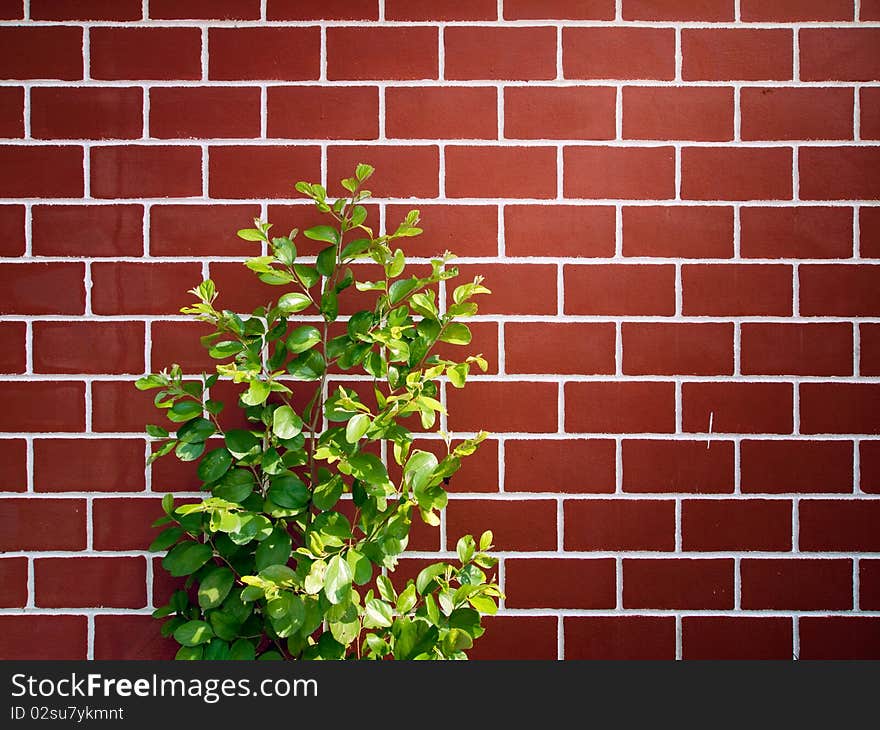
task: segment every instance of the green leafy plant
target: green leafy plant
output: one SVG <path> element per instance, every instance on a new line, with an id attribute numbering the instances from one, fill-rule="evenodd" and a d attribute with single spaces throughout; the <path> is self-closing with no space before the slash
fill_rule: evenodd
<path id="1" fill-rule="evenodd" d="M 287 236 L 269 237 L 270 223 L 258 220 L 237 235 L 262 246 L 264 253 L 245 262 L 260 280 L 284 291 L 276 300 L 246 316 L 214 307 L 219 295 L 210 279 L 190 291 L 198 301 L 181 310 L 214 328 L 200 341 L 219 362 L 215 373 L 187 379 L 178 365 L 137 380 L 137 389 L 158 389 L 154 402 L 177 430 L 146 426 L 155 446 L 149 462 L 173 452 L 183 462 L 198 462 L 197 473 L 210 497 L 176 506 L 172 494 L 163 499 L 162 531 L 149 549 L 167 552 L 161 564 L 171 574 L 187 581 L 153 616 L 165 620 L 160 631 L 180 643 L 177 659 L 461 659 L 483 631 L 481 617 L 495 612 L 502 592 L 487 571 L 495 567 L 489 531 L 476 540 L 468 534 L 457 541 L 457 560 L 433 563 L 400 586 L 389 578 L 406 546 L 414 516 L 435 527 L 447 502 L 446 483 L 486 437 L 485 431 L 454 446 L 444 432 L 445 457 L 412 448 L 411 421 L 425 431 L 438 430 L 443 409 L 437 382 L 442 377 L 462 389 L 472 367 L 488 368 L 481 354 L 451 361 L 433 352 L 438 342 L 469 345 L 472 333 L 460 320 L 478 312 L 473 297 L 489 293 L 478 277 L 453 289 L 449 307 L 441 298 L 443 283 L 459 275 L 448 252 L 433 260 L 423 276 L 405 276 L 406 258 L 394 242 L 420 234 L 418 211 L 412 210 L 391 234 L 376 236 L 368 226 L 363 185 L 374 169 L 360 163 L 354 177 L 341 181 L 350 196 L 330 202 L 322 185 L 300 182 L 296 186 L 330 221 L 303 231 L 306 238 L 326 244 L 311 264 L 297 258 L 296 229 Z M 226 429 L 219 417 L 225 406 L 210 393 L 221 377 L 243 386 L 236 405 L 243 410 L 249 427 Z M 339 295 L 350 288 L 373 294 L 374 305 L 340 320 Z M 333 370 L 366 372 L 361 395 L 353 388 L 328 386 L 328 374 Z M 381 457 L 383 452 L 401 468 L 400 483 L 395 486 Z M 355 270 L 375 272 L 373 280 L 357 280 Z"/>

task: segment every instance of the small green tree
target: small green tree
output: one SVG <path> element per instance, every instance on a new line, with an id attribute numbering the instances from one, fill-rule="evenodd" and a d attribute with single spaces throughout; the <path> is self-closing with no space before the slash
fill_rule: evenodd
<path id="1" fill-rule="evenodd" d="M 366 224 L 368 191 L 361 187 L 374 169 L 360 163 L 354 177 L 341 181 L 350 196 L 330 202 L 322 185 L 300 182 L 295 187 L 332 221 L 303 231 L 306 238 L 326 244 L 313 263 L 297 263 L 296 230 L 283 237 L 269 237 L 270 224 L 259 220 L 237 235 L 265 247 L 266 254 L 245 262 L 260 280 L 285 291 L 276 300 L 246 316 L 215 308 L 218 293 L 210 279 L 191 290 L 198 302 L 181 310 L 215 329 L 200 341 L 219 362 L 213 375 L 187 380 L 178 365 L 137 380 L 138 389 L 159 389 L 154 402 L 177 428 L 174 434 L 157 425 L 146 426 L 156 445 L 149 462 L 172 452 L 182 461 L 198 462 L 197 473 L 210 497 L 175 507 L 172 494 L 163 499 L 164 516 L 155 524 L 164 528 L 149 549 L 167 552 L 161 564 L 173 576 L 186 577 L 186 590 L 179 590 L 153 616 L 166 620 L 160 630 L 180 643 L 177 659 L 461 659 L 483 631 L 480 615 L 496 613 L 500 589 L 484 571 L 494 568 L 490 532 L 457 540 L 457 561 L 432 563 L 402 587 L 388 578 L 406 548 L 414 513 L 434 527 L 448 500 L 444 485 L 487 435 L 483 432 L 453 447 L 445 433 L 446 456 L 411 449 L 412 434 L 404 422 L 415 417 L 423 430 L 434 430 L 443 411 L 436 380 L 444 375 L 455 388 L 462 388 L 473 365 L 486 371 L 487 363 L 479 354 L 454 362 L 432 353 L 437 342 L 468 345 L 471 331 L 459 321 L 478 312 L 473 296 L 489 293 L 479 277 L 454 289 L 449 307 L 442 304 L 438 285 L 458 275 L 448 252 L 432 261 L 429 276 L 404 276 L 406 257 L 395 241 L 420 234 L 418 211 L 411 211 L 392 234 L 376 236 Z M 224 430 L 218 417 L 225 405 L 209 395 L 220 377 L 244 385 L 237 405 L 244 410 L 250 428 Z M 339 294 L 351 287 L 376 294 L 374 307 L 353 313 L 335 337 L 330 327 L 339 317 Z M 342 386 L 328 392 L 328 369 L 361 369 L 372 378 L 371 399 Z M 400 485 L 394 485 L 376 447 L 384 442 L 402 471 Z M 376 281 L 356 281 L 354 261 L 374 262 Z M 311 397 L 299 412 L 293 405 L 294 389 Z M 300 314 L 312 314 L 317 325 L 293 322 Z"/>

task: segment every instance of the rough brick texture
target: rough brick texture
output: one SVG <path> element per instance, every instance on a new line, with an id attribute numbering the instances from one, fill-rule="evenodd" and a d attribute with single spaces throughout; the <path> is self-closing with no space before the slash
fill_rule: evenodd
<path id="1" fill-rule="evenodd" d="M 155 558 L 149 591 L 146 550 L 162 492 L 197 490 L 193 465 L 164 459 L 145 472 L 143 425 L 162 420 L 133 379 L 178 361 L 189 374 L 212 370 L 215 363 L 197 342 L 205 327 L 176 316 L 205 271 L 217 281 L 223 307 L 250 309 L 277 294 L 240 265 L 259 248 L 234 235 L 263 214 L 283 233 L 322 222 L 293 189 L 298 180 L 321 181 L 335 195 L 357 161 L 376 165 L 369 224 L 386 230 L 418 207 L 425 233 L 405 247 L 422 261 L 449 248 L 461 257 L 462 277 L 484 274 L 494 295 L 483 300 L 470 351 L 484 354 L 490 368 L 465 390 L 443 389 L 453 441 L 483 427 L 494 433 L 451 483 L 444 531 L 416 530 L 410 547 L 423 551 L 450 550 L 460 534 L 494 529 L 507 602 L 471 655 L 475 658 L 593 659 L 880 658 L 880 607 L 880 324 L 880 54 L 880 4 L 874 0 L 446 0 L 148 0 L 33 0 L 0 4 L 0 520 L 0 657 L 10 658 L 170 659 L 174 650 L 148 614 L 171 590 Z M 442 454 L 442 442 L 416 434 L 418 446 Z M 313 256 L 321 246 L 299 238 L 299 254 Z M 222 383 L 214 394 L 228 401 L 238 390 Z M 365 296 L 345 292 L 345 313 Z M 246 425 L 227 411 L 223 427 Z"/>

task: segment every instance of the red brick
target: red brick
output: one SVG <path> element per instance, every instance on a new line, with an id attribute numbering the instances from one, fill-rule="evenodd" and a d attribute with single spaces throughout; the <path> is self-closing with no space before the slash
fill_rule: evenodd
<path id="1" fill-rule="evenodd" d="M 741 354 L 743 374 L 792 375 L 853 375 L 852 326 L 847 323 L 813 324 L 772 324 L 746 323 L 742 326 Z"/>
<path id="2" fill-rule="evenodd" d="M 713 441 L 708 445 L 703 441 L 663 440 L 636 440 L 624 439 L 622 443 L 623 491 L 634 493 L 732 493 L 734 483 L 734 444 L 730 441 Z"/>
<path id="3" fill-rule="evenodd" d="M 880 183 L 877 178 L 876 171 L 880 165 L 880 147 L 804 147 L 799 154 L 800 180 L 800 197 L 806 200 L 821 200 L 874 199 L 880 196 Z"/>
<path id="4" fill-rule="evenodd" d="M 150 543 L 159 535 L 161 528 L 153 528 L 151 524 L 163 514 L 162 508 L 158 499 L 96 499 L 93 504 L 94 538 L 94 546 L 96 550 L 146 550 Z"/>
<path id="5" fill-rule="evenodd" d="M 507 197 L 530 198 L 550 198 L 555 196 L 557 190 L 556 167 L 556 149 L 551 147 L 475 147 L 451 146 L 446 148 L 446 192 L 449 197 L 471 197 L 484 198 Z"/>
<path id="6" fill-rule="evenodd" d="M 150 136 L 158 138 L 243 138 L 260 136 L 260 92 L 258 88 L 236 87 L 155 87 L 150 90 Z M 181 114 L 181 109 L 187 109 L 186 114 Z"/>
<path id="7" fill-rule="evenodd" d="M 556 314 L 556 267 L 550 264 L 519 264 L 515 265 L 489 264 L 469 264 L 459 266 L 459 277 L 453 283 L 472 281 L 475 276 L 480 275 L 485 276 L 485 284 L 493 293 L 477 299 L 480 314 Z M 454 288 L 448 287 L 450 295 Z"/>
<path id="8" fill-rule="evenodd" d="M 557 618 L 552 616 L 496 616 L 484 618 L 483 622 L 486 632 L 475 644 L 473 650 L 468 652 L 468 658 L 472 660 L 555 660 L 557 656 Z"/>
<path id="9" fill-rule="evenodd" d="M 880 560 L 864 560 L 859 561 L 859 608 L 863 610 L 877 610 L 880 605 Z"/>
<path id="10" fill-rule="evenodd" d="M 106 432 L 123 432 L 142 433 L 146 424 L 153 423 L 174 430 L 175 426 L 167 421 L 164 413 L 153 405 L 153 391 L 136 391 L 133 381 L 97 381 L 92 383 L 93 420 L 92 429 L 95 433 Z"/>
<path id="11" fill-rule="evenodd" d="M 218 361 L 212 359 L 199 341 L 200 337 L 211 333 L 213 329 L 209 325 L 198 322 L 167 322 L 155 321 L 151 327 L 151 362 L 149 366 L 153 371 L 167 367 L 173 363 L 178 363 L 185 373 L 213 372 Z"/>
<path id="12" fill-rule="evenodd" d="M 504 98 L 504 133 L 507 138 L 518 139 L 564 139 L 607 140 L 615 138 L 615 89 L 608 87 L 551 87 L 527 86 L 506 88 Z"/>
<path id="13" fill-rule="evenodd" d="M 294 185 L 298 180 L 315 180 L 319 177 L 320 161 L 320 150 L 316 147 L 293 147 L 282 145 L 252 147 L 244 146 L 225 146 L 211 147 L 209 154 L 209 189 L 212 197 L 223 198 L 288 198 L 295 196 Z"/>
<path id="14" fill-rule="evenodd" d="M 745 559 L 741 563 L 742 586 L 742 609 L 813 610 L 844 610 L 853 608 L 852 560 L 800 559 L 763 559 L 757 560 Z"/>
<path id="15" fill-rule="evenodd" d="M 155 256 L 213 257 L 218 256 L 258 256 L 259 245 L 239 239 L 235 231 L 249 226 L 254 218 L 260 215 L 259 206 L 250 204 L 232 205 L 220 205 L 213 203 L 209 205 L 154 205 L 150 211 L 150 253 Z"/>
<path id="16" fill-rule="evenodd" d="M 876 140 L 880 139 L 880 88 L 874 87 L 867 87 L 860 90 L 860 138 L 864 140 Z"/>
<path id="17" fill-rule="evenodd" d="M 801 500 L 799 511 L 800 524 L 799 541 L 801 551 L 833 551 L 837 552 L 864 551 L 872 552 L 880 550 L 880 532 L 877 528 L 880 523 L 880 501 L 864 500 Z"/>
<path id="18" fill-rule="evenodd" d="M 508 323 L 505 328 L 506 370 L 511 373 L 555 373 L 578 374 L 615 373 L 615 326 L 611 323 L 541 323 Z"/>
<path id="19" fill-rule="evenodd" d="M 23 0 L 5 0 L 0 7 L 0 19 L 7 20 L 13 20 L 22 19 L 24 16 Z"/>
<path id="20" fill-rule="evenodd" d="M 86 504 L 84 500 L 74 499 L 38 499 L 30 497 L 27 498 L 9 498 L 0 500 L 0 515 L 5 526 L 0 536 L 0 550 L 6 552 L 19 551 L 80 550 L 86 548 Z"/>
<path id="21" fill-rule="evenodd" d="M 240 263 L 212 263 L 210 275 L 215 282 L 218 294 L 217 304 L 225 309 L 230 309 L 237 312 L 249 312 L 259 306 L 264 306 L 270 301 L 277 299 L 280 293 L 280 287 L 265 284 L 258 279 L 256 275 Z"/>
<path id="22" fill-rule="evenodd" d="M 25 322 L 1 322 L 0 327 L 0 372 L 7 373 L 21 373 L 25 372 L 26 358 L 25 350 L 26 328 Z"/>
<path id="23" fill-rule="evenodd" d="M 385 14 L 386 20 L 399 21 L 453 21 L 494 20 L 498 19 L 497 2 L 493 0 L 446 0 L 440 4 L 432 0 L 386 0 Z"/>
<path id="24" fill-rule="evenodd" d="M 413 146 L 372 146 L 368 147 L 348 146 L 329 146 L 327 152 L 328 186 L 332 194 L 340 194 L 344 192 L 338 181 L 352 175 L 358 163 L 367 161 L 376 168 L 376 172 L 369 182 L 369 188 L 375 197 L 422 198 L 438 197 L 439 181 L 439 148 L 431 145 Z M 317 172 L 312 177 L 317 180 Z"/>
<path id="25" fill-rule="evenodd" d="M 33 350 L 34 372 L 41 373 L 141 373 L 144 369 L 143 345 L 145 333 L 143 322 L 34 322 L 33 327 Z"/>
<path id="26" fill-rule="evenodd" d="M 623 255 L 628 256 L 646 256 L 692 258 L 730 258 L 733 253 L 733 211 L 732 207 L 698 206 L 624 206 L 623 211 Z"/>
<path id="27" fill-rule="evenodd" d="M 176 146 L 168 147 L 131 145 L 96 147 L 91 150 L 91 193 L 98 198 L 136 198 L 189 197 L 202 195 L 202 153 L 200 148 L 193 146 Z"/>
<path id="28" fill-rule="evenodd" d="M 143 490 L 145 485 L 144 473 L 145 469 L 144 442 L 139 439 L 53 439 L 34 440 L 34 487 L 37 492 L 93 491 L 126 492 Z"/>
<path id="29" fill-rule="evenodd" d="M 614 18 L 614 0 L 504 0 L 503 16 L 505 20 L 552 19 L 598 20 L 610 20 Z"/>
<path id="30" fill-rule="evenodd" d="M 130 256 L 134 257 L 143 255 L 143 207 L 139 205 L 36 205 L 31 208 L 32 238 L 32 250 L 34 255 L 41 256 L 110 257 Z"/>
<path id="31" fill-rule="evenodd" d="M 426 88 L 422 87 L 390 87 L 385 92 L 386 116 L 386 134 L 391 138 L 440 139 L 493 139 L 498 137 L 496 90 L 491 88 L 447 87 Z M 326 137 L 323 128 L 315 136 Z"/>
<path id="32" fill-rule="evenodd" d="M 675 658 L 675 618 L 670 616 L 606 616 L 572 617 L 568 616 L 564 618 L 565 658 L 569 660 L 670 660 Z"/>
<path id="33" fill-rule="evenodd" d="M 638 265 L 613 264 L 609 265 L 566 265 L 563 270 L 566 296 L 564 310 L 566 314 L 589 315 L 671 315 L 675 312 L 674 267 L 670 265 Z"/>
<path id="34" fill-rule="evenodd" d="M 517 80 L 537 80 L 552 79 L 556 77 L 556 29 L 549 27 L 480 27 L 455 26 L 444 29 L 445 57 L 445 78 L 455 80 L 488 79 Z"/>
<path id="35" fill-rule="evenodd" d="M 700 609 L 733 609 L 733 559 L 627 559 L 623 561 L 623 604 L 625 608 Z"/>
<path id="36" fill-rule="evenodd" d="M 172 638 L 163 637 L 159 630 L 159 622 L 148 615 L 96 615 L 95 619 L 94 640 L 94 658 L 98 660 L 170 660 L 174 658 L 178 646 Z"/>
<path id="37" fill-rule="evenodd" d="M 787 500 L 714 500 L 683 500 L 682 505 L 682 531 L 683 549 L 690 551 L 756 550 L 771 551 L 786 551 L 792 548 L 792 503 Z"/>
<path id="38" fill-rule="evenodd" d="M 20 439 L 1 439 L 0 444 L 0 492 L 24 492 L 27 487 L 26 442 Z"/>
<path id="39" fill-rule="evenodd" d="M 0 146 L 0 166 L 5 171 L 0 183 L 0 196 L 13 198 L 18 197 L 82 197 L 84 189 L 83 162 L 83 148 L 75 146 Z M 3 48 L 2 37 L 2 28 L 0 28 L 0 48 Z"/>
<path id="40" fill-rule="evenodd" d="M 213 80 L 280 80 L 291 81 L 317 79 L 319 75 L 320 53 L 320 30 L 316 27 L 241 27 L 237 28 L 210 28 L 209 33 L 209 43 L 210 55 L 208 77 Z"/>
<path id="41" fill-rule="evenodd" d="M 496 549 L 500 551 L 543 551 L 556 549 L 556 503 L 550 500 L 507 501 L 493 500 L 451 500 L 447 509 L 447 519 L 446 532 L 448 541 L 453 542 L 465 534 L 479 536 L 486 528 L 493 531 Z"/>
<path id="42" fill-rule="evenodd" d="M 690 382 L 682 384 L 683 416 L 684 432 L 707 433 L 712 416 L 712 433 L 792 433 L 793 390 L 790 383 L 744 382 L 700 383 Z"/>
<path id="43" fill-rule="evenodd" d="M 623 373 L 629 375 L 729 375 L 733 373 L 733 325 L 725 323 L 635 323 L 625 322 L 622 326 L 623 348 Z"/>
<path id="44" fill-rule="evenodd" d="M 91 607 L 140 608 L 146 605 L 146 564 L 143 558 L 125 558 L 85 557 L 81 558 L 45 558 L 36 560 L 34 564 L 35 578 L 35 602 L 37 606 L 53 608 L 76 607 Z"/>
<path id="45" fill-rule="evenodd" d="M 799 658 L 807 660 L 836 659 L 880 659 L 880 621 L 875 617 L 831 616 L 823 617 L 804 617 L 799 621 L 800 649 Z"/>
<path id="46" fill-rule="evenodd" d="M 0 559 L 0 608 L 22 608 L 26 605 L 28 592 L 27 581 L 28 570 L 26 557 L 8 558 Z"/>
<path id="47" fill-rule="evenodd" d="M 504 207 L 505 249 L 508 256 L 543 256 L 548 255 L 586 257 L 610 257 L 614 255 L 615 239 L 615 209 L 609 206 L 559 205 L 510 205 Z"/>
<path id="48" fill-rule="evenodd" d="M 786 29 L 713 29 L 684 29 L 681 34 L 681 47 L 683 59 L 682 78 L 687 81 L 700 80 L 786 80 L 792 78 L 793 66 L 793 32 Z"/>
<path id="49" fill-rule="evenodd" d="M 564 152 L 564 196 L 569 198 L 614 199 L 663 199 L 675 197 L 674 151 L 672 147 L 645 147 L 631 148 L 609 147 L 565 147 Z"/>
<path id="50" fill-rule="evenodd" d="M 378 135 L 378 117 L 379 93 L 376 87 L 301 87 L 269 87 L 267 101 L 267 132 L 270 137 L 301 139 L 376 139 Z M 259 130 L 259 105 L 255 104 L 253 108 L 256 115 L 257 133 Z"/>
<path id="51" fill-rule="evenodd" d="M 465 347 L 448 343 L 438 343 L 433 352 L 443 358 L 452 360 L 461 361 L 471 354 L 482 354 L 487 361 L 488 365 L 487 373 L 493 374 L 498 372 L 498 325 L 493 322 L 471 322 L 467 325 L 472 333 L 472 342 Z"/>
<path id="52" fill-rule="evenodd" d="M 386 27 L 335 27 L 327 29 L 327 78 L 331 80 L 391 80 L 438 79 L 438 29 L 434 27 L 408 27 L 404 26 Z M 389 53 L 388 48 L 393 48 L 395 52 Z"/>
<path id="53" fill-rule="evenodd" d="M 751 258 L 849 258 L 853 253 L 853 230 L 852 209 L 844 207 L 825 207 L 809 206 L 787 207 L 749 207 L 741 208 L 741 256 Z"/>
<path id="54" fill-rule="evenodd" d="M 860 7 L 860 13 L 859 17 L 861 21 L 880 20 L 880 1 L 876 0 L 861 0 Z"/>
<path id="55" fill-rule="evenodd" d="M 607 493 L 613 492 L 615 488 L 615 446 L 612 440 L 579 439 L 575 440 L 515 440 L 505 441 L 505 491 L 512 492 Z"/>
<path id="56" fill-rule="evenodd" d="M 849 88 L 824 88 L 744 88 L 741 93 L 742 139 L 749 140 L 853 139 L 853 93 Z"/>
<path id="57" fill-rule="evenodd" d="M 54 26 L 24 27 L 9 26 L 0 28 L 0 77 L 8 79 L 46 79 L 77 80 L 83 78 L 83 67 L 82 50 L 83 32 L 82 28 L 73 26 Z"/>
<path id="58" fill-rule="evenodd" d="M 741 9 L 741 20 L 748 22 L 787 22 L 810 21 L 852 21 L 854 16 L 853 0 L 777 0 L 771 4 L 756 0 L 742 0 Z"/>
<path id="59" fill-rule="evenodd" d="M 420 226 L 425 232 L 420 236 L 408 239 L 403 248 L 408 256 L 435 256 L 447 249 L 458 255 L 471 257 L 496 255 L 498 250 L 498 212 L 495 206 L 489 205 L 419 204 Z M 413 207 L 412 205 L 387 205 L 386 210 L 386 229 L 397 225 Z"/>
<path id="60" fill-rule="evenodd" d="M 679 139 L 706 141 L 725 141 L 733 139 L 733 89 L 717 87 L 623 87 L 623 138 L 628 139 L 641 139 L 656 140 Z"/>
<path id="61" fill-rule="evenodd" d="M 877 410 L 880 405 L 880 384 L 864 383 L 801 383 L 800 388 L 800 403 L 801 429 L 803 433 L 842 433 L 875 434 L 880 433 L 880 422 L 876 419 Z"/>
<path id="62" fill-rule="evenodd" d="M 675 546 L 675 503 L 671 500 L 645 500 L 639 501 L 628 499 L 604 500 L 569 500 L 565 502 L 565 530 L 564 545 L 566 550 L 583 551 L 597 550 L 628 551 L 635 550 L 672 551 Z"/>
<path id="63" fill-rule="evenodd" d="M 694 21 L 717 22 L 730 21 L 734 20 L 734 10 L 732 0 L 665 0 L 625 0 L 623 4 L 623 20 L 671 21 Z"/>
<path id="64" fill-rule="evenodd" d="M 15 138 L 23 137 L 24 133 L 23 111 L 24 107 L 24 89 L 19 87 L 0 87 L 0 137 Z"/>
<path id="65" fill-rule="evenodd" d="M 0 314 L 82 314 L 84 310 L 84 266 L 80 263 L 34 263 L 20 264 L 16 263 L 0 264 Z M 45 292 L 53 292 L 53 297 L 47 297 Z"/>
<path id="66" fill-rule="evenodd" d="M 683 199 L 700 200 L 787 200 L 792 198 L 792 154 L 789 148 L 753 148 L 731 147 L 727 148 L 686 148 L 682 150 L 681 194 Z M 718 176 L 718 170 L 725 170 L 726 175 Z"/>
<path id="67" fill-rule="evenodd" d="M 506 561 L 505 576 L 506 606 L 513 608 L 551 608 L 590 609 L 613 608 L 615 604 L 615 560 L 606 559 L 535 559 Z"/>
<path id="68" fill-rule="evenodd" d="M 31 0 L 30 15 L 31 20 L 50 20 L 54 21 L 77 20 L 122 21 L 141 20 L 143 16 L 142 11 L 142 2 L 138 0 Z"/>
<path id="69" fill-rule="evenodd" d="M 880 375 L 880 325 L 874 324 L 861 324 L 859 328 L 859 341 L 860 345 L 859 362 L 859 374 L 864 375 Z"/>
<path id="70" fill-rule="evenodd" d="M 536 383 L 508 381 L 504 382 L 475 381 L 469 384 L 467 390 L 449 389 L 447 393 L 450 429 L 454 431 L 477 431 L 484 428 L 494 432 L 518 432 L 547 433 L 556 431 L 557 421 L 557 384 L 546 382 Z"/>
<path id="71" fill-rule="evenodd" d="M 201 281 L 201 269 L 198 263 L 97 263 L 92 266 L 92 299 L 93 311 L 97 314 L 177 314 L 180 308 L 191 303 L 192 295 L 185 293 Z"/>
<path id="72" fill-rule="evenodd" d="M 90 72 L 92 78 L 112 80 L 132 79 L 159 80 L 193 80 L 201 78 L 201 34 L 198 28 L 146 27 L 130 28 L 108 27 L 97 27 L 90 30 Z"/>
<path id="73" fill-rule="evenodd" d="M 713 660 L 790 660 L 792 656 L 792 619 L 780 617 L 687 616 L 682 619 L 682 659 Z"/>
<path id="74" fill-rule="evenodd" d="M 85 660 L 87 656 L 87 618 L 83 616 L 59 615 L 36 615 L 21 614 L 0 616 L 0 655 L 7 659 L 32 660 Z"/>
<path id="75" fill-rule="evenodd" d="M 0 205 L 0 256 L 8 256 L 12 257 L 24 254 L 25 248 L 25 236 L 24 232 L 25 216 L 24 206 L 14 205 Z"/>
<path id="76" fill-rule="evenodd" d="M 700 315 L 711 316 L 789 316 L 792 311 L 792 268 L 786 265 L 730 264 L 694 264 L 682 266 L 683 312 L 686 316 Z"/>
<path id="77" fill-rule="evenodd" d="M 880 41 L 880 28 L 823 28 L 819 29 L 805 28 L 799 33 L 800 78 L 804 81 L 840 80 L 845 81 L 870 81 L 880 79 L 880 59 L 875 51 Z"/>
<path id="78" fill-rule="evenodd" d="M 818 264 L 799 266 L 800 296 L 800 313 L 804 316 L 877 316 L 880 311 L 880 290 L 877 286 L 879 268 L 873 265 L 846 265 Z"/>
<path id="79" fill-rule="evenodd" d="M 675 31 L 669 28 L 625 27 L 586 27 L 582 28 L 563 28 L 563 73 L 567 79 L 647 79 L 672 80 L 675 75 Z"/>
<path id="80" fill-rule="evenodd" d="M 319 4 L 304 3 L 299 0 L 268 0 L 267 7 L 267 20 L 316 20 L 320 19 L 337 20 L 378 20 L 378 0 L 326 0 Z"/>
<path id="81" fill-rule="evenodd" d="M 746 439 L 741 442 L 741 490 L 745 493 L 851 493 L 853 489 L 853 444 L 847 441 L 789 441 L 781 440 L 763 441 Z"/>
<path id="82" fill-rule="evenodd" d="M 867 493 L 880 493 L 880 441 L 867 440 L 859 442 L 860 478 L 858 488 Z"/>
<path id="83" fill-rule="evenodd" d="M 181 462 L 172 455 L 168 455 L 153 463 L 150 467 L 152 478 L 152 490 L 156 492 L 196 492 L 201 490 L 203 485 L 197 474 L 197 464 L 193 462 Z M 234 404 L 229 400 L 229 408 Z M 214 391 L 216 387 L 212 390 L 212 394 L 216 398 Z M 153 532 L 152 540 L 157 533 Z"/>
<path id="84" fill-rule="evenodd" d="M 83 429 L 85 419 L 84 384 L 80 382 L 66 381 L 57 382 L 43 381 L 7 381 L 0 384 L 0 391 L 4 404 L 4 409 L 0 415 L 0 432 L 46 432 L 79 431 Z"/>
<path id="85" fill-rule="evenodd" d="M 151 19 L 179 19 L 260 20 L 260 0 L 150 0 L 149 14 Z"/>
<path id="86" fill-rule="evenodd" d="M 572 433 L 639 433 L 646 432 L 673 433 L 675 416 L 674 397 L 674 384 L 670 382 L 589 382 L 570 382 L 565 384 L 565 430 Z"/>

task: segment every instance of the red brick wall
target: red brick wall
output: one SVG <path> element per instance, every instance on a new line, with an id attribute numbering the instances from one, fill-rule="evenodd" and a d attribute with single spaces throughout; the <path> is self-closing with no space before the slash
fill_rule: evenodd
<path id="1" fill-rule="evenodd" d="M 282 228 L 312 220 L 291 187 L 298 179 L 334 181 L 359 160 L 376 164 L 374 216 L 393 222 L 410 206 L 422 209 L 426 235 L 412 244 L 416 257 L 454 248 L 467 274 L 484 272 L 494 293 L 473 329 L 493 367 L 463 392 L 448 392 L 451 430 L 492 429 L 494 436 L 456 479 L 441 534 L 419 528 L 414 558 L 451 546 L 460 532 L 495 528 L 507 598 L 475 657 L 880 657 L 880 239 L 880 3 L 859 1 L 672 0 L 328 0 L 308 3 L 291 0 L 1 0 L 0 10 L 0 510 L 0 657 L 163 657 L 169 651 L 148 614 L 170 588 L 145 550 L 160 493 L 195 488 L 188 470 L 163 461 L 144 476 L 142 424 L 154 420 L 149 400 L 131 387 L 137 375 L 176 360 L 195 371 L 207 361 L 193 344 L 199 330 L 174 313 L 203 273 L 215 278 L 227 306 L 250 306 L 258 293 L 240 263 L 250 248 L 233 235 L 253 215 L 267 215 Z"/>

